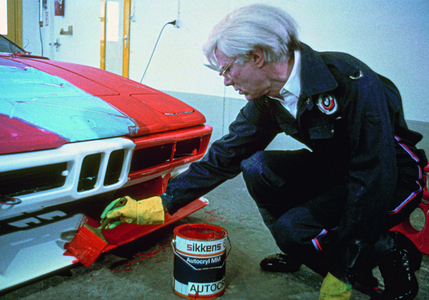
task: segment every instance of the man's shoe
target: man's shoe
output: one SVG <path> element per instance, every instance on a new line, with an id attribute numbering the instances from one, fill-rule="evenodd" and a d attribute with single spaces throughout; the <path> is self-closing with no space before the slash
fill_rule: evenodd
<path id="1" fill-rule="evenodd" d="M 278 253 L 278 254 L 271 255 L 267 257 L 260 262 L 260 267 L 264 270 L 270 272 L 283 272 L 287 273 L 299 271 L 302 262 L 295 257 L 291 256 L 292 255 Z"/>
<path id="2" fill-rule="evenodd" d="M 385 288 L 380 297 L 375 297 L 370 299 L 385 300 L 410 300 L 415 298 L 418 292 L 418 283 L 414 272 L 420 268 L 422 258 L 422 254 L 410 240 L 406 236 L 396 232 L 395 240 L 395 244 L 389 255 L 379 266 L 380 271 L 383 277 L 385 284 Z"/>

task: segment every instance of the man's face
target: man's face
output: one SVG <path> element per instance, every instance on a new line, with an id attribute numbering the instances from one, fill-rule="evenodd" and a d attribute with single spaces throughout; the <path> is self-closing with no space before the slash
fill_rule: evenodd
<path id="1" fill-rule="evenodd" d="M 260 66 L 256 62 L 254 56 L 243 64 L 242 64 L 233 60 L 233 63 L 225 70 L 224 77 L 224 86 L 233 86 L 236 91 L 241 95 L 244 95 L 247 100 L 250 101 L 259 98 L 268 92 L 269 84 L 265 75 Z M 227 65 L 233 58 L 227 56 L 218 49 L 215 52 L 218 63 L 221 68 Z"/>

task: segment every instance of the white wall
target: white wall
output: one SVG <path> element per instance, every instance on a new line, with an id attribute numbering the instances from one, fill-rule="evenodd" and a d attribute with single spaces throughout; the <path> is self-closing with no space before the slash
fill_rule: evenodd
<path id="1" fill-rule="evenodd" d="M 400 0 L 258 0 L 134 0 L 132 24 L 130 78 L 140 81 L 162 26 L 167 22 L 178 19 L 180 27 L 166 26 L 143 82 L 157 89 L 174 92 L 200 94 L 220 97 L 224 99 L 235 98 L 242 99 L 230 88 L 224 89 L 221 78 L 214 72 L 203 66 L 204 60 L 201 48 L 213 26 L 227 13 L 233 9 L 243 5 L 259 2 L 271 4 L 285 9 L 296 19 L 300 27 L 300 39 L 317 50 L 330 50 L 347 52 L 363 60 L 376 71 L 392 79 L 398 86 L 403 96 L 406 119 L 424 122 L 428 122 L 429 104 L 429 85 L 426 80 L 429 73 L 429 23 L 426 19 L 429 15 L 429 1 L 425 0 L 404 1 Z M 53 0 L 48 0 L 49 24 L 43 26 L 44 55 L 54 59 L 99 66 L 100 10 L 100 1 L 66 0 L 65 17 L 54 16 L 53 7 Z M 40 42 L 38 36 L 38 0 L 23 0 L 24 16 L 24 36 L 29 42 L 28 49 L 35 54 L 40 54 Z M 73 25 L 73 36 L 59 36 L 60 28 L 67 29 L 68 25 Z M 61 44 L 57 52 L 52 45 L 58 37 Z"/>
<path id="2" fill-rule="evenodd" d="M 87 1 L 83 0 L 65 0 L 65 16 L 55 16 L 54 9 L 54 0 L 47 0 L 47 8 L 42 10 L 40 19 L 43 21 L 42 27 L 39 26 L 39 0 L 23 0 L 23 45 L 25 49 L 35 55 L 42 55 L 54 60 L 72 62 L 99 67 L 100 65 L 100 0 L 94 0 Z M 70 24 L 73 28 L 73 35 L 60 35 L 60 29 L 67 31 Z M 60 45 L 58 48 L 53 45 L 58 39 Z"/>
<path id="3" fill-rule="evenodd" d="M 169 26 L 165 28 L 150 66 L 143 82 L 159 89 L 173 91 L 232 97 L 239 97 L 232 88 L 223 89 L 221 80 L 215 72 L 203 67 L 204 58 L 202 54 L 201 47 L 212 27 L 228 12 L 237 7 L 251 3 L 263 2 L 284 8 L 296 19 L 300 27 L 300 39 L 317 50 L 345 51 L 364 61 L 376 71 L 392 79 L 398 86 L 403 96 L 406 119 L 427 121 L 429 110 L 429 85 L 426 78 L 429 73 L 429 23 L 427 19 L 429 15 L 429 1 L 377 0 L 367 1 L 343 0 L 296 0 L 284 1 L 216 0 L 210 1 L 180 0 L 179 28 Z M 146 50 L 143 58 L 134 56 L 132 62 L 131 77 L 139 81 L 147 62 L 146 58 L 151 51 L 159 31 L 164 23 L 175 18 L 174 9 L 179 1 L 169 0 L 157 1 L 157 7 L 148 15 L 144 25 L 137 20 L 144 11 L 135 10 L 137 21 L 133 25 L 133 42 L 145 39 L 145 43 L 137 47 Z M 167 10 L 168 14 L 155 13 Z"/>

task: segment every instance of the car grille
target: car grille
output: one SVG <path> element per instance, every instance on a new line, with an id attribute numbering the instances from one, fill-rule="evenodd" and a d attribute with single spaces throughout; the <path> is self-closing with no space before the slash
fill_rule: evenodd
<path id="1" fill-rule="evenodd" d="M 13 211 L 29 211 L 82 198 L 87 197 L 117 189 L 126 183 L 128 179 L 128 172 L 133 150 L 135 145 L 131 140 L 122 138 L 110 139 L 66 144 L 56 149 L 4 155 L 0 156 L 0 197 L 3 202 L 19 203 L 13 207 Z M 0 216 L 4 215 L 0 211 Z"/>
<path id="2" fill-rule="evenodd" d="M 67 162 L 53 164 L 29 168 L 10 171 L 0 173 L 0 190 L 2 195 L 13 196 L 17 196 L 25 194 L 48 190 L 60 187 L 65 184 L 65 178 L 62 174 L 67 170 Z"/>
<path id="3" fill-rule="evenodd" d="M 196 127 L 158 134 L 132 139 L 137 146 L 134 150 L 130 168 L 128 185 L 158 176 L 167 172 L 171 172 L 173 168 L 183 165 L 202 158 L 207 148 L 210 138 L 212 130 L 210 126 L 201 125 Z"/>
<path id="4" fill-rule="evenodd" d="M 159 165 L 174 161 L 178 159 L 186 157 L 195 155 L 199 153 L 200 143 L 200 138 L 195 138 L 189 140 L 181 141 L 174 143 L 169 143 L 141 149 L 134 151 L 130 172 L 134 172 L 139 171 Z"/>
<path id="5" fill-rule="evenodd" d="M 67 144 L 57 149 L 0 156 L 0 199 L 19 198 L 20 205 L 14 205 L 14 211 L 27 211 L 58 204 L 103 193 L 152 179 L 171 172 L 177 167 L 187 164 L 202 157 L 207 147 L 211 133 L 211 127 L 202 125 L 188 129 L 136 138 L 132 139 L 124 138 L 118 138 Z M 4 216 L 0 211 L 0 217 Z"/>

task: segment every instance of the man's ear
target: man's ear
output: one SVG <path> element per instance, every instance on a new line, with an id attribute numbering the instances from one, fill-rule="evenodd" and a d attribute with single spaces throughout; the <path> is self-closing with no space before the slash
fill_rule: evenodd
<path id="1" fill-rule="evenodd" d="M 264 64 L 265 62 L 264 55 L 261 49 L 257 47 L 255 49 L 250 52 L 250 59 L 257 67 L 261 68 Z"/>

